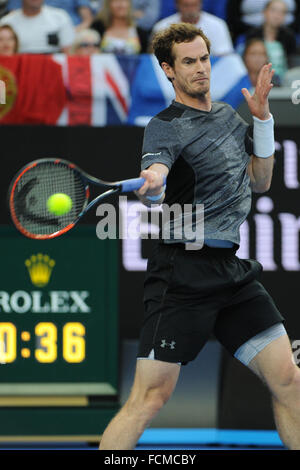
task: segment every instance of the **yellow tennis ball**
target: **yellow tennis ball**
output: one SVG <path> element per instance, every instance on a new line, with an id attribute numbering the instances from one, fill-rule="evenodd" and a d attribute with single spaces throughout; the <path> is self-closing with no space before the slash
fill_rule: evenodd
<path id="1" fill-rule="evenodd" d="M 72 206 L 72 200 L 67 194 L 61 193 L 55 193 L 50 196 L 47 201 L 47 207 L 48 211 L 58 216 L 63 215 L 67 213 L 71 210 Z"/>

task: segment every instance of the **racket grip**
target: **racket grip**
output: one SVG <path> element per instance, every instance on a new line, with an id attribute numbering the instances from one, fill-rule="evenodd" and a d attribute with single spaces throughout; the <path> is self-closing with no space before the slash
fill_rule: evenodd
<path id="1" fill-rule="evenodd" d="M 121 192 L 127 192 L 134 191 L 140 189 L 143 185 L 145 181 L 145 178 L 139 177 L 140 178 L 136 178 L 125 180 L 124 181 L 120 183 L 122 188 Z M 166 177 L 164 176 L 163 184 L 165 185 L 166 183 Z"/>
<path id="2" fill-rule="evenodd" d="M 122 189 L 121 192 L 127 192 L 134 191 L 140 189 L 143 185 L 145 181 L 145 178 L 143 178 L 139 177 L 141 178 L 136 178 L 125 180 L 122 183 L 121 181 L 121 185 Z"/>

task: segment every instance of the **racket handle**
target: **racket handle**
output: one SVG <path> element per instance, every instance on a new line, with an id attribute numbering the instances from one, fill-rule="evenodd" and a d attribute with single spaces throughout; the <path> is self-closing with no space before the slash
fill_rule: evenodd
<path id="1" fill-rule="evenodd" d="M 120 183 L 122 188 L 121 192 L 127 192 L 134 191 L 140 189 L 143 185 L 145 181 L 145 178 L 143 178 L 139 177 L 141 178 L 136 178 L 125 180 L 124 181 Z"/>
<path id="2" fill-rule="evenodd" d="M 121 192 L 127 192 L 134 191 L 140 189 L 143 185 L 145 181 L 145 178 L 139 177 L 141 178 L 136 178 L 125 180 L 122 182 L 120 182 L 120 184 L 122 188 Z M 166 183 L 166 177 L 164 176 L 163 184 L 165 185 Z"/>

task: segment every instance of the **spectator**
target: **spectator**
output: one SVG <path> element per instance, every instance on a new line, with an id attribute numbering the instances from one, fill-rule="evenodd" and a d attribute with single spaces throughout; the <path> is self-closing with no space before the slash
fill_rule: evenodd
<path id="1" fill-rule="evenodd" d="M 203 0 L 203 10 L 214 15 L 219 17 L 226 21 L 227 17 L 227 0 Z M 160 19 L 164 18 L 173 14 L 176 13 L 176 9 L 175 4 L 176 0 L 161 0 L 161 6 Z"/>
<path id="2" fill-rule="evenodd" d="M 78 30 L 88 28 L 91 24 L 93 20 L 93 16 L 92 11 L 90 7 L 90 0 L 45 0 L 44 4 L 52 7 L 64 9 L 70 16 L 77 31 Z M 7 5 L 8 10 L 11 11 L 22 7 L 21 6 L 22 0 L 8 0 Z"/>
<path id="3" fill-rule="evenodd" d="M 94 30 L 90 29 L 86 29 L 78 32 L 75 39 L 72 49 L 73 54 L 80 55 L 91 55 L 95 54 L 100 53 L 100 48 L 101 38 L 98 32 Z"/>
<path id="4" fill-rule="evenodd" d="M 265 46 L 264 41 L 259 38 L 253 38 L 246 42 L 243 54 L 243 59 L 248 72 L 249 78 L 254 88 L 257 82 L 258 75 L 263 65 L 268 64 L 269 60 Z M 277 76 L 274 74 L 272 81 L 274 85 L 279 85 Z"/>
<path id="5" fill-rule="evenodd" d="M 70 17 L 64 10 L 46 6 L 43 5 L 43 0 L 22 0 L 22 9 L 15 10 L 4 17 L 0 20 L 0 24 L 10 24 L 16 32 L 19 38 L 20 49 L 19 53 L 50 53 L 63 52 L 68 53 L 73 42 L 74 38 L 74 29 Z"/>
<path id="6" fill-rule="evenodd" d="M 99 13 L 97 18 L 94 22 L 91 27 L 99 33 L 102 39 L 100 48 L 102 52 L 105 52 L 119 54 L 135 54 L 147 52 L 148 38 L 148 33 L 135 25 L 132 12 L 131 4 L 131 0 L 104 0 L 102 9 Z"/>
<path id="7" fill-rule="evenodd" d="M 18 38 L 15 32 L 11 26 L 7 25 L 3 25 L 1 26 L 0 27 L 0 55 L 13 55 L 17 53 L 19 48 L 19 43 Z"/>
<path id="8" fill-rule="evenodd" d="M 161 7 L 161 3 L 165 4 L 166 0 L 132 0 L 133 17 L 134 17 L 137 26 L 145 30 L 150 31 L 155 23 L 160 17 Z M 103 4 L 103 0 L 92 0 L 92 6 L 96 14 L 102 9 Z"/>
<path id="9" fill-rule="evenodd" d="M 228 28 L 224 20 L 202 10 L 202 0 L 178 0 L 176 1 L 178 12 L 160 21 L 154 25 L 152 32 L 155 33 L 169 26 L 174 23 L 184 22 L 193 24 L 202 29 L 206 35 L 210 38 L 211 44 L 211 54 L 217 56 L 228 54 L 233 52 L 233 47 L 232 42 Z"/>
<path id="10" fill-rule="evenodd" d="M 250 30 L 246 37 L 248 39 L 255 37 L 260 38 L 264 40 L 269 60 L 270 60 L 276 73 L 280 78 L 282 80 L 288 68 L 288 56 L 296 52 L 296 40 L 294 32 L 290 28 L 283 26 L 287 10 L 286 3 L 282 0 L 271 0 L 266 5 L 264 9 L 264 22 L 261 27 Z"/>
<path id="11" fill-rule="evenodd" d="M 227 7 L 227 21 L 234 43 L 235 43 L 239 36 L 247 33 L 251 28 L 261 26 L 263 22 L 263 10 L 268 1 L 269 0 L 228 0 Z M 296 33 L 299 33 L 300 17 L 300 0 L 284 0 L 287 7 L 287 13 L 285 21 L 285 25 L 289 25 Z"/>

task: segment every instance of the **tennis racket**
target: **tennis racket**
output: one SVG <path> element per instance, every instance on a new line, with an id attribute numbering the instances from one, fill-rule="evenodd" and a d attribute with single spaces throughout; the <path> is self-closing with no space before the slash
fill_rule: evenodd
<path id="1" fill-rule="evenodd" d="M 115 193 L 123 193 L 138 190 L 145 182 L 145 178 L 137 178 L 116 182 L 107 182 L 91 176 L 80 169 L 74 164 L 62 159 L 40 159 L 29 163 L 18 172 L 11 183 L 8 194 L 10 215 L 15 226 L 24 236 L 34 239 L 51 239 L 59 236 L 71 230 L 88 211 L 92 207 L 104 198 Z M 47 209 L 47 202 L 50 196 L 57 193 L 63 193 L 71 198 L 72 204 L 71 209 L 65 215 L 56 216 Z M 89 184 L 95 185 L 105 191 L 89 202 L 90 191 Z"/>

